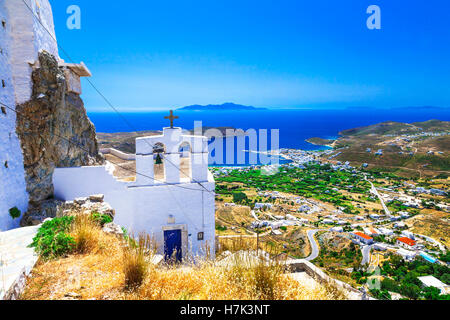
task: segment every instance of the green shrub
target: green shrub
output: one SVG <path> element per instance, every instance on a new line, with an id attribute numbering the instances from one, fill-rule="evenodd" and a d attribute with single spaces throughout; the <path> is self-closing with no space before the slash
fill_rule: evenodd
<path id="1" fill-rule="evenodd" d="M 16 219 L 20 217 L 21 215 L 21 211 L 16 207 L 12 207 L 14 208 L 9 209 L 9 215 L 14 219 Z"/>
<path id="2" fill-rule="evenodd" d="M 226 231 L 227 229 L 227 227 L 225 226 L 220 225 L 216 225 L 215 229 L 218 231 Z"/>
<path id="3" fill-rule="evenodd" d="M 91 217 L 95 222 L 99 224 L 103 227 L 106 224 L 113 222 L 112 218 L 108 215 L 101 214 L 97 212 L 93 212 L 91 216 Z"/>
<path id="4" fill-rule="evenodd" d="M 236 203 L 243 203 L 249 200 L 246 194 L 242 192 L 236 192 L 234 193 L 233 194 L 233 202 Z"/>
<path id="5" fill-rule="evenodd" d="M 128 230 L 124 227 L 122 226 L 121 228 L 123 232 L 123 235 L 124 239 L 128 239 L 129 237 Z"/>
<path id="6" fill-rule="evenodd" d="M 71 236 L 67 234 L 75 217 L 64 217 L 56 218 L 46 222 L 41 226 L 30 247 L 34 247 L 37 253 L 44 259 L 52 259 L 66 254 L 74 249 L 75 245 L 75 240 Z"/>

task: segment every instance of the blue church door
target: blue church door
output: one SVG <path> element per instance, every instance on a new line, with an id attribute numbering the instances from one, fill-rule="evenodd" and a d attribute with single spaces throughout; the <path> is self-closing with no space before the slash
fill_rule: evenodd
<path id="1" fill-rule="evenodd" d="M 167 231 L 164 231 L 164 246 L 165 260 L 167 261 L 171 260 L 175 260 L 175 262 L 181 262 L 182 260 L 182 234 L 181 230 L 171 230 Z"/>

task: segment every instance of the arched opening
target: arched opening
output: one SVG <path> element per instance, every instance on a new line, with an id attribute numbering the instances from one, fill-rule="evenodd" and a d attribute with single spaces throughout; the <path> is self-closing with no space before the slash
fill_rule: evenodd
<path id="1" fill-rule="evenodd" d="M 189 143 L 188 142 L 184 142 L 180 145 L 179 149 L 180 157 L 180 180 L 183 181 L 190 181 L 192 177 L 191 158 L 191 147 Z"/>
<path id="2" fill-rule="evenodd" d="M 154 178 L 156 183 L 160 182 L 161 181 L 165 181 L 165 171 L 164 162 L 165 148 L 164 144 L 160 143 L 156 143 L 153 148 L 154 173 Z"/>

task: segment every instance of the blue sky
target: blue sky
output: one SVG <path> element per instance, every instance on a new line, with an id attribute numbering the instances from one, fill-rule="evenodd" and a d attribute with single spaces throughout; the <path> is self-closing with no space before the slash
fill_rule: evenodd
<path id="1" fill-rule="evenodd" d="M 243 0 L 173 1 L 132 0 L 128 1 L 84 0 L 51 0 L 58 42 L 76 62 L 84 61 L 93 73 L 91 80 L 106 97 L 122 111 L 165 109 L 193 104 L 203 104 L 231 102 L 262 107 L 293 108 L 362 106 L 367 107 L 386 107 L 432 105 L 450 107 L 450 2 L 446 0 L 411 1 L 403 0 L 345 0 L 339 1 L 309 0 L 249 1 Z M 83 97 L 88 111 L 109 110 L 106 104 L 87 82 L 83 80 Z M 381 9 L 381 30 L 370 30 L 366 27 L 367 7 L 376 3 Z M 66 27 L 67 7 L 74 4 L 81 8 L 81 30 L 70 30 Z M 69 60 L 61 51 L 61 58 Z"/>

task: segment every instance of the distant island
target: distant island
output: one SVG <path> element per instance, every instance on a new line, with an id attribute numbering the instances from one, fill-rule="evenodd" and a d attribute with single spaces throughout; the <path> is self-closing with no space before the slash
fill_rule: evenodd
<path id="1" fill-rule="evenodd" d="M 225 104 L 217 105 L 211 105 L 213 104 L 202 106 L 204 105 L 193 105 L 180 108 L 177 110 L 190 111 L 245 111 L 258 110 L 256 111 L 263 110 L 268 110 L 264 108 L 257 108 L 252 106 L 248 106 L 231 103 L 223 103 Z"/>

